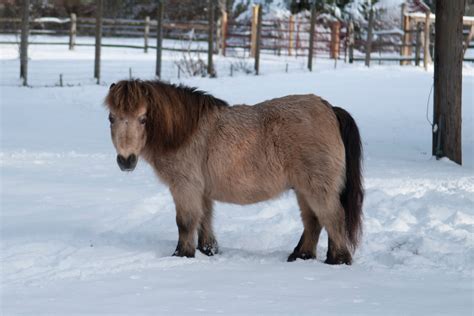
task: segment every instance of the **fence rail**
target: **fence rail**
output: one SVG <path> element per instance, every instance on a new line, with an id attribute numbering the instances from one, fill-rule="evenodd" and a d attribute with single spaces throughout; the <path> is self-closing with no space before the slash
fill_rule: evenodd
<path id="1" fill-rule="evenodd" d="M 310 19 L 301 17 L 290 17 L 285 19 L 263 19 L 261 23 L 260 49 L 265 52 L 277 55 L 302 56 L 309 54 Z M 372 52 L 382 53 L 400 51 L 400 61 L 406 62 L 408 56 L 418 53 L 425 54 L 424 47 L 418 47 L 426 40 L 423 29 L 416 27 L 434 21 L 434 15 L 430 14 L 428 20 L 426 15 L 418 13 L 404 13 L 406 21 L 403 31 L 399 29 L 383 30 L 373 30 Z M 96 25 L 95 18 L 78 17 L 72 18 L 40 17 L 30 21 L 30 34 L 63 35 L 70 35 L 73 29 L 75 33 L 73 37 L 85 35 L 93 36 Z M 342 51 L 347 54 L 349 38 L 348 23 L 340 22 L 337 39 L 333 35 L 333 27 L 323 20 L 317 20 L 313 42 L 313 54 L 337 56 L 333 50 Z M 227 20 L 221 28 L 225 28 L 225 32 L 215 32 L 216 44 L 224 49 L 240 50 L 249 55 L 252 48 L 252 21 L 239 21 Z M 136 37 L 152 38 L 156 31 L 157 21 L 149 18 L 141 20 L 103 18 L 103 36 Z M 207 41 L 208 21 L 198 20 L 189 22 L 164 20 L 163 25 L 164 38 L 178 40 Z M 0 18 L 0 33 L 17 33 L 20 25 L 21 20 L 17 18 Z M 366 39 L 360 36 L 352 41 L 352 48 L 364 52 L 367 48 Z M 33 42 L 32 45 L 54 45 L 89 46 L 89 44 L 77 44 L 73 38 L 69 43 Z M 144 42 L 144 45 L 107 45 L 111 47 L 144 49 L 153 47 Z M 464 17 L 464 24 L 474 28 L 474 17 Z M 164 46 L 163 50 L 188 51 L 188 49 Z M 434 31 L 430 28 L 429 38 L 434 38 Z M 472 44 L 468 41 L 465 48 L 472 48 Z M 205 52 L 205 49 L 193 49 L 193 51 Z M 422 35 L 423 40 L 417 42 L 416 38 Z M 13 42 L 2 41 L 1 45 Z M 418 57 L 412 56 L 413 61 Z M 367 34 L 367 30 L 361 30 Z M 429 49 L 433 49 L 431 43 Z"/>
<path id="2" fill-rule="evenodd" d="M 291 19 L 262 19 L 260 50 L 278 55 L 288 55 L 303 56 L 308 54 L 309 44 L 309 23 L 303 19 L 296 20 Z M 70 35 L 70 43 L 30 42 L 34 45 L 70 45 L 71 50 L 76 46 L 89 46 L 89 44 L 76 44 L 76 38 L 82 36 L 93 36 L 96 28 L 96 18 L 72 17 L 66 18 L 57 18 L 49 17 L 37 18 L 30 21 L 30 34 L 57 35 Z M 124 47 L 141 49 L 154 48 L 145 42 L 156 34 L 157 21 L 147 18 L 142 20 L 102 18 L 102 32 L 104 36 L 133 37 L 144 37 L 144 45 L 107 45 L 111 47 Z M 228 49 L 248 57 L 252 46 L 252 24 L 248 22 L 241 22 L 229 20 L 215 30 L 214 35 L 216 47 L 221 47 L 224 51 Z M 203 42 L 208 40 L 208 21 L 193 21 L 189 22 L 164 20 L 162 26 L 163 38 L 169 39 Z M 331 47 L 331 29 L 321 25 L 315 29 L 315 44 L 313 54 L 329 55 Z M 0 33 L 19 33 L 21 20 L 17 18 L 0 18 Z M 189 49 L 163 46 L 164 50 L 187 51 Z M 339 42 L 344 43 L 345 32 L 341 32 Z M 14 42 L 2 41 L 1 44 L 6 44 Z M 194 49 L 194 51 L 206 51 L 199 49 Z"/>
<path id="3" fill-rule="evenodd" d="M 419 66 L 422 60 L 425 68 L 431 63 L 434 49 L 434 31 L 432 26 L 435 16 L 428 11 L 424 13 L 407 13 L 402 9 L 402 29 L 384 29 L 384 23 L 377 21 L 374 7 L 370 9 L 368 23 L 360 25 L 356 29 L 351 21 L 333 21 L 322 15 L 318 16 L 313 6 L 310 18 L 303 15 L 293 15 L 277 19 L 262 18 L 260 6 L 256 5 L 253 10 L 253 16 L 247 21 L 237 21 L 228 18 L 227 13 L 222 13 L 216 21 L 213 16 L 214 10 L 209 10 L 209 20 L 181 21 L 162 20 L 162 15 L 157 15 L 159 21 L 147 17 L 142 20 L 102 18 L 99 14 L 97 18 L 78 17 L 74 14 L 66 18 L 44 17 L 24 20 L 29 22 L 22 25 L 22 20 L 17 18 L 0 18 L 0 33 L 18 33 L 21 25 L 28 31 L 21 34 L 69 35 L 69 42 L 44 41 L 22 42 L 33 45 L 69 45 L 70 50 L 77 46 L 96 46 L 96 53 L 100 51 L 100 47 L 143 49 L 145 53 L 150 49 L 157 49 L 157 66 L 161 59 L 161 50 L 184 52 L 207 52 L 209 65 L 212 65 L 212 55 L 219 52 L 223 55 L 232 54 L 242 57 L 253 57 L 255 64 L 255 71 L 258 75 L 258 69 L 260 52 L 269 54 L 291 56 L 308 56 L 308 69 L 312 70 L 312 58 L 316 56 L 351 62 L 364 60 L 368 67 L 371 60 L 397 62 L 403 65 L 414 63 Z M 77 36 L 94 36 L 99 39 L 103 36 L 110 36 L 143 38 L 143 45 L 135 44 L 101 44 L 99 40 L 96 45 L 76 42 Z M 465 38 L 464 51 L 474 46 L 471 42 L 474 37 L 474 17 L 465 17 L 463 21 Z M 162 38 L 181 41 L 182 47 L 162 45 Z M 158 40 L 156 45 L 148 44 L 153 37 Z M 0 44 L 13 44 L 17 41 L 0 41 Z M 464 58 L 465 61 L 473 61 L 473 58 Z M 359 54 L 366 54 L 364 59 Z M 200 44 L 192 45 L 193 41 Z M 208 66 L 210 72 L 212 67 Z"/>

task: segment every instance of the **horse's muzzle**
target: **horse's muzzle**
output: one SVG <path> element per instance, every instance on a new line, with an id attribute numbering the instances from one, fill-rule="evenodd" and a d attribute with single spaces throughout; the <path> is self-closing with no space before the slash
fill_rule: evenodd
<path id="1" fill-rule="evenodd" d="M 132 154 L 126 158 L 125 157 L 121 155 L 117 155 L 117 162 L 119 166 L 122 171 L 133 171 L 135 168 L 137 164 L 137 156 L 134 154 Z"/>

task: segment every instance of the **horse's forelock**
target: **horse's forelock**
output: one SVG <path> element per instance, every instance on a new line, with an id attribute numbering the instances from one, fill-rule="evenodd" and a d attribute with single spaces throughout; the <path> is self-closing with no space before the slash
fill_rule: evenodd
<path id="1" fill-rule="evenodd" d="M 104 103 L 109 107 L 109 109 L 115 112 L 126 114 L 134 113 L 144 106 L 147 106 L 147 102 L 148 90 L 147 83 L 143 82 L 139 80 L 124 80 L 118 82 L 111 87 Z"/>

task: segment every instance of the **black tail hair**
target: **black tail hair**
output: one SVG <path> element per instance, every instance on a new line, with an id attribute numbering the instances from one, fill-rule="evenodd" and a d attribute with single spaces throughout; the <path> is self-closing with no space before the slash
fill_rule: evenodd
<path id="1" fill-rule="evenodd" d="M 346 178 L 345 187 L 340 194 L 340 200 L 345 212 L 345 218 L 346 228 L 349 244 L 353 251 L 356 248 L 362 235 L 362 208 L 364 196 L 364 192 L 362 180 L 362 144 L 358 128 L 352 116 L 344 109 L 337 107 L 333 107 L 333 110 L 336 115 L 339 122 L 341 137 L 345 146 L 346 166 Z"/>

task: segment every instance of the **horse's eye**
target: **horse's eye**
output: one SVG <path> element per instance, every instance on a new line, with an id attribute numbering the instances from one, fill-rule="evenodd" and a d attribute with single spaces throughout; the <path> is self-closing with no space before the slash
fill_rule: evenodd
<path id="1" fill-rule="evenodd" d="M 115 120 L 115 119 L 110 113 L 108 118 L 111 124 L 114 124 Z"/>
<path id="2" fill-rule="evenodd" d="M 146 121 L 146 117 L 141 117 L 139 118 L 139 122 L 141 125 L 145 125 Z"/>

